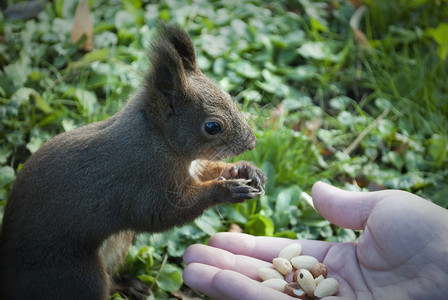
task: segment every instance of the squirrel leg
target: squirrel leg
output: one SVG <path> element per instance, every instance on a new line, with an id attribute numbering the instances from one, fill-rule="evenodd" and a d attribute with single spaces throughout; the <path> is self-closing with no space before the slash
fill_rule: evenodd
<path id="1" fill-rule="evenodd" d="M 104 241 L 99 251 L 99 253 L 104 262 L 106 273 L 108 274 L 110 282 L 109 295 L 113 295 L 115 293 L 132 297 L 132 299 L 146 299 L 151 291 L 144 283 L 134 276 L 127 274 L 122 275 L 117 273 L 125 260 L 129 247 L 132 242 L 134 235 L 134 231 L 126 230 L 113 235 Z"/>

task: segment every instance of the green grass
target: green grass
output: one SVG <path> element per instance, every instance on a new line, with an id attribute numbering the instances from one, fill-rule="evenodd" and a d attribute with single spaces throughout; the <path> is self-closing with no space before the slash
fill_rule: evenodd
<path id="1" fill-rule="evenodd" d="M 356 232 L 335 227 L 320 217 L 301 196 L 302 192 L 310 193 L 311 185 L 319 179 L 348 189 L 365 190 L 379 186 L 402 189 L 418 194 L 444 207 L 448 207 L 448 60 L 446 48 L 448 5 L 447 0 L 385 1 L 366 1 L 368 9 L 360 25 L 371 46 L 368 50 L 357 43 L 349 26 L 354 9 L 346 0 L 311 0 L 266 2 L 260 0 L 216 1 L 89 1 L 93 22 L 95 51 L 84 53 L 69 41 L 76 2 L 54 0 L 34 19 L 25 21 L 7 19 L 3 10 L 0 17 L 0 79 L 0 208 L 6 204 L 8 192 L 24 161 L 46 141 L 54 135 L 113 115 L 141 84 L 148 65 L 146 54 L 158 20 L 176 23 L 188 31 L 196 47 L 200 69 L 231 94 L 248 115 L 258 139 L 257 148 L 237 158 L 253 161 L 264 170 L 268 177 L 265 197 L 236 205 L 225 205 L 208 211 L 193 223 L 166 233 L 139 236 L 128 256 L 126 268 L 151 286 L 157 299 L 166 299 L 181 286 L 181 257 L 188 244 L 205 241 L 214 233 L 227 230 L 231 224 L 238 224 L 246 233 L 338 241 L 356 240 Z"/>

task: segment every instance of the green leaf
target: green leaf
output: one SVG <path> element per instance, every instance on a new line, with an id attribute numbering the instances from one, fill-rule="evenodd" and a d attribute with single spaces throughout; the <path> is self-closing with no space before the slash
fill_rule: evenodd
<path id="1" fill-rule="evenodd" d="M 330 222 L 326 220 L 320 215 L 312 208 L 308 205 L 302 210 L 302 222 L 305 224 L 309 226 L 316 227 L 322 227 L 327 226 L 331 223 Z"/>
<path id="2" fill-rule="evenodd" d="M 92 62 L 97 61 L 104 61 L 110 58 L 110 49 L 99 49 L 85 54 L 82 58 L 77 61 L 73 62 L 71 62 L 67 68 L 67 70 L 75 69 L 87 66 L 91 66 Z"/>
<path id="3" fill-rule="evenodd" d="M 385 138 L 392 136 L 395 132 L 396 131 L 395 124 L 391 121 L 386 119 L 382 119 L 378 121 L 378 123 L 377 128 L 383 137 L 387 137 Z"/>
<path id="4" fill-rule="evenodd" d="M 328 238 L 328 241 L 333 242 L 337 242 L 341 243 L 346 242 L 351 242 L 355 241 L 357 237 L 354 231 L 350 229 L 340 228 L 339 227 L 335 230 L 337 230 L 337 232 L 335 236 L 332 236 Z"/>
<path id="5" fill-rule="evenodd" d="M 310 23 L 313 30 L 325 32 L 326 31 L 328 31 L 328 29 L 324 24 L 324 23 L 318 20 L 311 17 L 310 19 Z"/>
<path id="6" fill-rule="evenodd" d="M 344 96 L 337 96 L 339 97 L 335 97 L 329 100 L 329 104 L 331 108 L 341 111 L 345 110 L 348 105 L 353 101 L 351 98 Z"/>
<path id="7" fill-rule="evenodd" d="M 448 23 L 440 23 L 438 27 L 434 28 L 427 28 L 425 31 L 427 35 L 428 35 L 437 42 L 438 46 L 438 50 L 439 56 L 442 61 L 444 61 L 448 55 Z"/>
<path id="8" fill-rule="evenodd" d="M 198 37 L 198 41 L 203 50 L 204 51 L 208 54 L 215 58 L 222 57 L 229 48 L 227 39 L 225 37 L 221 36 L 217 36 L 209 34 L 201 34 L 199 38 Z"/>
<path id="9" fill-rule="evenodd" d="M 257 214 L 252 216 L 246 224 L 245 227 L 245 232 L 252 235 L 259 236 L 273 236 L 274 232 L 274 224 L 272 220 L 268 217 L 260 214 Z"/>
<path id="10" fill-rule="evenodd" d="M 314 30 L 324 31 L 328 31 L 327 26 L 327 22 L 325 18 L 326 17 L 327 17 L 325 12 L 326 12 L 323 6 L 325 4 L 320 2 L 307 0 L 299 0 L 299 2 L 304 8 L 307 16 L 309 17 L 311 26 Z"/>
<path id="11" fill-rule="evenodd" d="M 322 60 L 326 60 L 334 62 L 338 62 L 342 57 L 339 55 L 335 55 L 332 51 L 331 45 L 327 42 L 314 42 L 310 41 L 310 42 L 305 43 L 297 50 L 300 55 L 305 58 L 310 59 Z"/>
<path id="12" fill-rule="evenodd" d="M 53 3 L 54 9 L 56 13 L 56 15 L 60 18 L 64 17 L 63 16 L 63 14 L 64 0 L 54 0 Z"/>
<path id="13" fill-rule="evenodd" d="M 299 203 L 300 195 L 302 191 L 302 189 L 296 185 L 293 185 L 289 187 L 281 190 L 277 197 L 277 201 L 275 203 L 275 207 L 277 212 L 286 212 L 289 210 L 290 206 L 297 206 Z"/>
<path id="14" fill-rule="evenodd" d="M 292 239 L 297 239 L 297 233 L 292 231 L 283 231 L 279 232 L 276 232 L 274 236 L 276 237 Z"/>
<path id="15" fill-rule="evenodd" d="M 312 99 L 308 96 L 304 95 L 299 98 L 287 98 L 282 101 L 282 103 L 286 109 L 290 110 L 291 111 L 296 110 L 312 105 Z"/>
<path id="16" fill-rule="evenodd" d="M 30 95 L 34 94 L 36 92 L 34 89 L 25 87 L 21 87 L 15 92 L 11 98 L 11 99 L 19 104 L 19 106 L 25 103 L 28 103 L 29 101 Z"/>
<path id="17" fill-rule="evenodd" d="M 19 87 L 23 86 L 32 71 L 31 66 L 31 59 L 27 54 L 22 51 L 21 56 L 20 54 L 20 59 L 10 64 L 5 66 L 3 70 L 6 76 L 10 78 L 14 86 Z"/>
<path id="18" fill-rule="evenodd" d="M 219 216 L 212 210 L 207 210 L 202 216 L 196 219 L 195 219 L 194 223 L 204 232 L 210 236 L 211 236 L 217 233 L 221 227 L 221 222 Z"/>
<path id="19" fill-rule="evenodd" d="M 153 256 L 154 248 L 146 246 L 142 246 L 138 252 L 137 255 L 138 260 L 140 260 L 144 265 L 145 269 L 147 269 L 151 268 L 154 264 L 154 260 Z"/>
<path id="20" fill-rule="evenodd" d="M 74 120 L 70 119 L 64 119 L 61 124 L 65 132 L 68 132 L 78 127 L 75 124 Z"/>
<path id="21" fill-rule="evenodd" d="M 135 26 L 135 18 L 133 14 L 131 12 L 127 11 L 119 10 L 115 16 L 115 26 L 117 30 L 121 29 L 125 29 L 130 28 L 133 26 Z"/>
<path id="22" fill-rule="evenodd" d="M 36 152 L 40 147 L 43 143 L 44 142 L 41 138 L 37 137 L 32 137 L 28 143 L 27 142 L 26 148 L 32 153 Z"/>
<path id="23" fill-rule="evenodd" d="M 271 194 L 273 191 L 274 190 L 277 176 L 275 166 L 271 163 L 268 161 L 266 161 L 262 164 L 261 169 L 265 174 L 267 177 L 267 182 L 265 188 L 267 194 Z"/>
<path id="24" fill-rule="evenodd" d="M 431 201 L 443 207 L 448 207 L 448 184 L 441 182 L 435 186 L 433 187 L 431 192 L 432 196 L 431 197 Z"/>
<path id="25" fill-rule="evenodd" d="M 144 245 L 142 246 L 131 245 L 129 248 L 128 253 L 126 257 L 125 268 L 127 271 L 135 274 L 143 271 L 147 271 L 151 269 L 154 265 L 154 247 Z"/>
<path id="26" fill-rule="evenodd" d="M 6 144 L 0 147 L 0 164 L 4 164 L 6 163 L 13 152 L 13 147 L 10 145 Z"/>
<path id="27" fill-rule="evenodd" d="M 242 37 L 246 37 L 248 33 L 247 24 L 243 21 L 240 19 L 233 19 L 231 22 L 232 32 L 236 34 L 237 36 Z"/>
<path id="28" fill-rule="evenodd" d="M 245 60 L 240 60 L 235 63 L 230 65 L 236 72 L 248 78 L 257 78 L 260 76 L 260 72 L 258 68 L 253 64 Z"/>
<path id="29" fill-rule="evenodd" d="M 97 99 L 96 94 L 92 93 L 92 92 L 81 89 L 76 89 L 75 92 L 75 96 L 76 100 L 80 103 L 82 108 L 82 112 L 84 116 L 91 116 L 96 111 L 98 107 L 98 103 Z"/>
<path id="30" fill-rule="evenodd" d="M 293 217 L 291 213 L 297 207 L 300 202 L 300 195 L 302 191 L 297 185 L 292 185 L 286 188 L 282 188 L 278 194 L 275 200 L 275 211 L 272 216 L 272 220 L 274 221 L 275 226 L 278 230 L 288 228 L 288 225 Z"/>
<path id="31" fill-rule="evenodd" d="M 166 264 L 163 268 L 161 272 L 159 277 L 156 282 L 158 286 L 159 287 L 164 290 L 169 292 L 173 292 L 179 290 L 183 283 L 182 277 L 182 273 L 181 269 L 174 265 L 170 264 Z"/>
<path id="32" fill-rule="evenodd" d="M 61 13 L 60 18 L 69 19 L 73 19 L 76 9 L 77 4 L 78 6 L 79 1 L 71 0 L 61 0 L 63 1 L 59 1 L 59 7 L 62 3 L 62 9 L 58 12 Z"/>
<path id="33" fill-rule="evenodd" d="M 354 118 L 350 112 L 346 111 L 341 111 L 338 116 L 337 119 L 340 123 L 341 124 L 348 127 L 354 124 Z"/>
<path id="34" fill-rule="evenodd" d="M 290 90 L 289 86 L 285 84 L 285 82 L 284 78 L 273 73 L 266 69 L 265 68 L 262 72 L 263 78 L 264 78 L 264 82 L 258 81 L 255 82 L 256 85 L 262 89 L 268 92 L 275 94 L 279 96 L 283 96 L 288 95 Z"/>
<path id="35" fill-rule="evenodd" d="M 22 146 L 25 142 L 24 134 L 20 131 L 19 130 L 15 130 L 11 132 L 6 134 L 6 138 L 8 142 L 17 147 L 18 146 Z"/>
<path id="36" fill-rule="evenodd" d="M 389 151 L 386 155 L 385 159 L 393 165 L 397 170 L 401 170 L 403 168 L 404 164 L 404 160 L 402 156 L 398 153 L 395 151 Z"/>
<path id="37" fill-rule="evenodd" d="M 0 189 L 1 189 L 8 184 L 12 183 L 15 179 L 15 172 L 13 168 L 8 166 L 2 166 L 4 167 L 0 167 Z"/>
<path id="38" fill-rule="evenodd" d="M 435 162 L 438 167 L 441 167 L 443 163 L 447 157 L 448 145 L 448 137 L 437 134 L 434 134 L 428 142 L 429 143 L 428 152 L 429 155 L 431 159 Z"/>
<path id="39" fill-rule="evenodd" d="M 251 90 L 247 89 L 243 91 L 242 94 L 243 95 L 245 100 L 249 102 L 259 102 L 261 101 L 263 96 L 256 90 Z"/>
<path id="40" fill-rule="evenodd" d="M 197 58 L 197 64 L 200 70 L 204 71 L 210 69 L 212 65 L 212 63 L 207 57 L 202 55 L 198 55 Z"/>
<path id="41" fill-rule="evenodd" d="M 49 104 L 42 98 L 40 94 L 36 91 L 34 94 L 36 101 L 36 106 L 43 112 L 47 114 L 50 114 L 53 110 Z"/>
<path id="42" fill-rule="evenodd" d="M 412 173 L 408 173 L 401 176 L 396 176 L 385 181 L 384 185 L 392 189 L 396 189 L 409 190 L 413 188 L 419 188 L 423 186 L 424 186 L 425 180 L 420 175 Z"/>
<path id="43" fill-rule="evenodd" d="M 41 145 L 47 141 L 52 137 L 49 133 L 42 130 L 38 128 L 33 128 L 30 133 L 30 141 L 26 144 L 26 148 L 32 153 L 36 152 L 41 146 Z"/>

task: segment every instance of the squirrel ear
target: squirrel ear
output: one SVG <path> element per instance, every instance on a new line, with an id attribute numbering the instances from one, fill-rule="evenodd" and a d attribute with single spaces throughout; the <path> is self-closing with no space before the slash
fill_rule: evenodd
<path id="1" fill-rule="evenodd" d="M 152 64 L 152 68 L 148 75 L 148 83 L 151 89 L 158 91 L 170 98 L 175 94 L 182 90 L 185 85 L 186 77 L 181 58 L 179 56 L 173 46 L 165 40 L 159 39 L 152 44 L 152 50 L 150 54 L 150 60 Z"/>
<path id="2" fill-rule="evenodd" d="M 150 60 L 152 64 L 152 68 L 148 76 L 148 83 L 151 88 L 160 92 L 171 99 L 173 95 L 182 91 L 186 83 L 186 71 L 197 71 L 196 57 L 194 47 L 187 33 L 175 26 L 162 23 L 158 27 L 158 36 L 152 45 L 150 55 Z"/>
<path id="3" fill-rule="evenodd" d="M 186 32 L 178 27 L 173 25 L 169 25 L 165 23 L 160 23 L 158 27 L 158 31 L 161 38 L 166 40 L 173 45 L 174 48 L 182 60 L 183 66 L 186 70 L 196 70 L 197 68 L 195 48 L 191 40 Z"/>

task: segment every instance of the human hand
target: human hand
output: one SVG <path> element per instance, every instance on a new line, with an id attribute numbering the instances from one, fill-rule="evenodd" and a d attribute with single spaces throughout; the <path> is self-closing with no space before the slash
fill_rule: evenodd
<path id="1" fill-rule="evenodd" d="M 337 279 L 340 285 L 338 295 L 324 299 L 443 299 L 448 296 L 448 211 L 428 201 L 407 192 L 392 190 L 365 193 L 344 191 L 318 181 L 313 187 L 312 194 L 315 206 L 321 215 L 338 226 L 363 231 L 356 243 L 334 243 L 306 240 L 300 241 L 303 247 L 302 254 L 314 256 L 328 267 L 328 276 Z M 270 300 L 295 299 L 287 295 L 261 285 L 257 273 L 258 268 L 272 266 L 271 262 L 283 248 L 295 240 L 267 237 L 256 237 L 244 234 L 228 233 L 218 233 L 210 239 L 209 246 L 201 245 L 192 245 L 185 251 L 184 260 L 187 264 L 183 276 L 186 284 L 216 299 L 245 299 Z"/>

